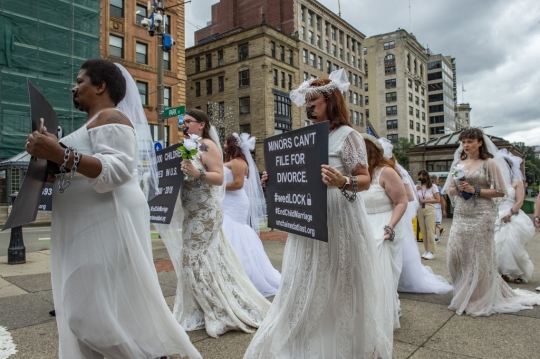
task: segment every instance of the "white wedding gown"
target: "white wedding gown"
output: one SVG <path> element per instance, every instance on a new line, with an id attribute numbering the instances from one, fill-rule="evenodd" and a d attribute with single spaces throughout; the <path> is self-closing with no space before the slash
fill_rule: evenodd
<path id="1" fill-rule="evenodd" d="M 224 215 L 223 224 L 223 230 L 227 238 L 233 247 L 241 263 L 244 270 L 253 284 L 263 296 L 268 297 L 275 295 L 278 289 L 281 278 L 281 274 L 272 265 L 265 251 L 260 238 L 250 225 L 247 224 L 248 212 L 250 204 L 245 189 L 241 189 L 232 191 L 226 191 L 225 197 L 222 202 Z M 232 171 L 228 168 L 224 166 L 225 182 L 229 183 L 233 181 L 233 176 Z"/>
<path id="2" fill-rule="evenodd" d="M 394 329 L 400 328 L 399 318 L 401 310 L 397 290 L 398 283 L 402 267 L 402 252 L 403 234 L 401 221 L 394 227 L 395 235 L 394 241 L 384 240 L 384 226 L 389 224 L 394 208 L 394 203 L 387 194 L 384 188 L 379 183 L 380 176 L 383 170 L 394 170 L 386 167 L 377 167 L 373 172 L 371 184 L 369 190 L 360 193 L 366 205 L 366 209 L 372 233 L 372 240 L 377 246 L 383 267 L 383 271 L 380 280 L 384 281 L 386 292 L 387 302 L 391 304 L 391 310 Z"/>
<path id="3" fill-rule="evenodd" d="M 531 277 L 534 269 L 534 266 L 525 248 L 526 244 L 531 241 L 535 234 L 535 229 L 532 220 L 520 209 L 517 215 L 512 216 L 510 222 L 505 223 L 500 220 L 508 214 L 515 203 L 515 188 L 507 186 L 507 198 L 499 206 L 499 213 L 495 225 L 495 233 L 494 238 L 498 256 L 498 267 L 499 273 L 510 276 L 514 278 L 521 278 L 526 284 Z"/>
<path id="4" fill-rule="evenodd" d="M 412 220 L 416 215 L 418 205 L 413 201 L 408 203 L 407 209 L 401 220 L 404 239 L 403 238 L 402 255 L 403 259 L 402 264 L 402 271 L 399 280 L 398 291 L 402 292 L 419 293 L 429 293 L 442 294 L 450 292 L 453 288 L 444 277 L 434 274 L 431 268 L 422 264 L 412 224 Z"/>
<path id="5" fill-rule="evenodd" d="M 384 286 L 379 276 L 382 270 L 376 246 L 373 240 L 362 198 L 358 195 L 355 201 L 350 204 L 337 188 L 328 188 L 327 195 L 328 230 L 329 238 L 327 243 L 293 234 L 289 234 L 285 248 L 281 284 L 267 316 L 251 342 L 244 356 L 245 359 L 265 359 L 276 358 L 283 359 L 376 358 L 391 359 L 393 335 L 390 318 L 385 309 Z M 329 164 L 344 174 L 350 174 L 358 165 L 367 167 L 367 159 L 364 141 L 360 134 L 345 125 L 329 133 Z"/>
<path id="6" fill-rule="evenodd" d="M 168 355 L 177 354 L 191 358 L 202 358 L 183 329 L 176 321 L 165 302 L 159 283 L 152 256 L 148 205 L 139 185 L 137 171 L 138 153 L 136 132 L 130 127 L 119 124 L 111 124 L 89 129 L 85 126 L 60 140 L 67 146 L 72 146 L 85 156 L 93 156 L 101 161 L 103 169 L 98 178 L 92 179 L 76 173 L 64 193 L 59 193 L 56 182 L 53 191 L 54 210 L 52 217 L 50 258 L 53 293 L 59 337 L 59 359 L 117 359 L 136 358 L 153 359 Z"/>

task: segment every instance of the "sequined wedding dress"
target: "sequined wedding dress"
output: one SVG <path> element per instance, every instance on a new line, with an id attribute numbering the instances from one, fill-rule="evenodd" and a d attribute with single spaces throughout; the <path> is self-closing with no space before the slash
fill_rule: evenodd
<path id="1" fill-rule="evenodd" d="M 499 273 L 510 276 L 514 278 L 521 278 L 526 284 L 531 277 L 534 269 L 534 266 L 525 248 L 526 244 L 532 240 L 536 233 L 532 220 L 520 209 L 517 214 L 511 217 L 510 222 L 504 223 L 501 219 L 508 214 L 515 204 L 516 194 L 516 189 L 513 187 L 507 187 L 507 198 L 499 207 L 499 212 L 497 220 L 495 224 L 495 240 L 498 257 L 498 265 Z"/>
<path id="2" fill-rule="evenodd" d="M 251 226 L 247 224 L 248 212 L 250 204 L 246 191 L 242 188 L 237 190 L 227 191 L 223 200 L 223 210 L 224 214 L 223 229 L 227 238 L 233 247 L 241 263 L 244 270 L 251 281 L 263 296 L 268 297 L 275 295 L 279 286 L 281 275 L 272 265 L 265 251 L 260 238 Z M 224 166 L 225 180 L 227 184 L 233 181 L 232 171 L 228 168 Z"/>
<path id="3" fill-rule="evenodd" d="M 375 358 L 391 359 L 392 355 L 392 334 L 391 320 L 385 310 L 384 288 L 380 276 L 382 270 L 376 246 L 373 240 L 362 198 L 358 195 L 355 201 L 350 204 L 337 188 L 328 188 L 328 223 L 329 239 L 327 243 L 289 233 L 284 254 L 281 284 L 267 316 L 251 342 L 245 354 L 244 359 L 263 359 L 278 358 L 282 359 Z M 345 174 L 351 173 L 359 165 L 367 167 L 367 160 L 364 139 L 350 127 L 343 126 L 332 131 L 329 136 L 329 164 Z"/>
<path id="4" fill-rule="evenodd" d="M 173 313 L 187 332 L 205 328 L 209 336 L 216 338 L 229 330 L 240 330 L 252 334 L 260 325 L 270 307 L 270 302 L 259 293 L 245 273 L 232 247 L 222 231 L 223 213 L 219 186 L 213 186 L 203 183 L 199 188 L 191 178 L 183 182 L 177 207 L 170 226 L 161 225 L 157 226 L 166 245 L 176 270 L 178 282 Z M 197 168 L 202 168 L 197 159 L 192 161 Z M 178 222 L 181 222 L 181 231 L 177 231 Z"/>
<path id="5" fill-rule="evenodd" d="M 498 273 L 494 237 L 495 221 L 498 215 L 497 202 L 501 200 L 484 197 L 476 197 L 476 206 L 474 198 L 465 201 L 462 196 L 453 196 L 455 206 L 453 221 L 449 236 L 447 252 L 447 264 L 454 288 L 453 297 L 449 308 L 459 314 L 465 313 L 472 316 L 486 316 L 496 313 L 505 313 L 516 312 L 540 304 L 540 294 L 518 289 L 512 290 L 504 281 Z M 468 172 L 466 179 L 471 186 L 477 186 L 483 189 L 493 188 L 500 192 L 505 192 L 504 181 L 495 161 L 487 158 L 477 169 Z M 455 188 L 454 182 L 450 186 Z"/>

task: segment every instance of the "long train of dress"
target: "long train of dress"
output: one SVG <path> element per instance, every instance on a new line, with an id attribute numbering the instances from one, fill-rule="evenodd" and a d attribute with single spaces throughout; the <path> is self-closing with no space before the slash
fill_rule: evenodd
<path id="1" fill-rule="evenodd" d="M 173 313 L 187 332 L 205 328 L 209 336 L 216 337 L 230 330 L 240 330 L 252 334 L 260 325 L 270 307 L 270 302 L 259 293 L 247 276 L 233 248 L 222 231 L 223 213 L 219 187 L 204 183 L 198 188 L 192 179 L 183 181 L 180 198 L 170 225 L 160 225 L 156 226 L 167 247 L 178 277 L 178 283 Z M 193 160 L 194 165 L 200 168 L 199 160 Z M 180 224 L 181 230 L 177 229 Z"/>
<path id="2" fill-rule="evenodd" d="M 373 240 L 362 198 L 358 195 L 355 202 L 349 203 L 336 187 L 327 190 L 328 206 L 328 243 L 289 233 L 283 258 L 282 281 L 268 314 L 249 346 L 244 356 L 245 359 L 325 359 L 329 358 L 390 359 L 392 355 L 392 334 L 391 319 L 386 309 L 384 286 L 379 277 L 382 270 L 376 246 Z M 329 133 L 329 164 L 343 173 L 349 173 L 359 165 L 368 166 L 363 138 L 350 127 L 343 126 Z"/>
<path id="3" fill-rule="evenodd" d="M 401 274 L 399 280 L 398 291 L 402 292 L 421 293 L 429 293 L 442 294 L 450 292 L 453 288 L 444 277 L 434 274 L 430 267 L 422 265 L 421 258 L 418 249 L 417 243 L 412 224 L 412 219 L 416 216 L 417 210 L 415 202 L 409 202 L 405 213 L 401 221 L 403 223 L 402 228 L 404 235 L 402 250 L 403 261 Z"/>
<path id="4" fill-rule="evenodd" d="M 150 217 L 148 205 L 138 183 L 137 167 L 138 155 L 136 134 L 130 126 L 111 124 L 87 130 L 86 125 L 61 140 L 65 145 L 76 147 L 81 154 L 98 158 L 103 166 L 102 172 L 95 180 L 76 173 L 65 193 L 59 193 L 56 183 L 53 190 L 54 209 L 52 216 L 50 262 L 53 293 L 59 337 L 59 359 L 96 359 L 106 357 L 110 359 L 140 358 L 153 359 L 166 355 L 179 354 L 193 358 L 201 358 L 185 332 L 172 315 L 162 294 L 152 256 L 149 221 Z"/>
<path id="5" fill-rule="evenodd" d="M 281 278 L 281 274 L 272 265 L 265 251 L 260 238 L 250 225 L 247 224 L 248 212 L 250 204 L 245 189 L 241 189 L 232 191 L 227 191 L 223 200 L 223 209 L 224 215 L 223 226 L 223 230 L 234 249 L 241 263 L 244 270 L 251 281 L 263 296 L 268 297 L 275 295 L 278 289 Z M 233 181 L 232 173 L 229 168 L 224 167 L 226 184 Z"/>
<path id="6" fill-rule="evenodd" d="M 495 313 L 505 313 L 516 312 L 540 304 L 540 294 L 518 289 L 512 290 L 504 281 L 499 274 L 497 268 L 497 256 L 495 248 L 494 235 L 495 222 L 498 212 L 495 200 L 481 196 L 467 200 L 460 196 L 456 196 L 453 222 L 448 240 L 447 259 L 448 270 L 453 281 L 454 291 L 452 300 L 449 308 L 460 314 L 464 312 L 472 316 L 485 316 Z M 492 159 L 487 159 L 475 170 L 467 174 L 467 182 L 472 186 L 477 186 L 482 189 L 494 188 L 499 192 L 504 192 L 504 181 L 496 164 Z"/>
<path id="7" fill-rule="evenodd" d="M 535 235 L 535 230 L 533 222 L 523 211 L 519 210 L 517 215 L 512 216 L 509 223 L 504 223 L 501 219 L 508 214 L 515 203 L 515 187 L 507 187 L 507 198 L 499 207 L 499 214 L 495 226 L 495 240 L 498 257 L 498 269 L 501 274 L 510 276 L 514 278 L 520 278 L 526 283 L 531 278 L 534 268 L 534 266 L 525 248 L 526 244 L 530 242 Z"/>

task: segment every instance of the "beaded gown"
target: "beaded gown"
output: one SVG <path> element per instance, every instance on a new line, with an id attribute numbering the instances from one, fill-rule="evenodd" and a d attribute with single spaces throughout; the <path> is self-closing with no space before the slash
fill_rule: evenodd
<path id="1" fill-rule="evenodd" d="M 370 228 L 362 198 L 358 195 L 355 201 L 350 203 L 336 187 L 327 189 L 328 208 L 328 243 L 289 233 L 284 254 L 281 284 L 267 316 L 251 342 L 245 354 L 244 359 L 278 359 L 377 358 L 391 359 L 392 355 L 392 324 L 385 308 L 384 286 L 380 278 L 381 269 L 380 258 Z M 368 167 L 364 140 L 359 133 L 347 126 L 342 126 L 329 133 L 329 164 L 344 174 L 349 174 L 359 166 Z"/>
<path id="2" fill-rule="evenodd" d="M 472 316 L 488 316 L 495 313 L 505 313 L 516 312 L 540 304 L 540 294 L 518 289 L 512 290 L 504 281 L 499 274 L 497 268 L 497 256 L 495 248 L 494 235 L 495 223 L 498 213 L 498 203 L 501 199 L 493 199 L 480 196 L 476 198 L 476 206 L 474 197 L 467 200 L 460 196 L 452 196 L 455 205 L 453 223 L 449 235 L 447 253 L 447 265 L 454 286 L 453 297 L 449 308 L 459 314 L 465 313 Z M 495 161 L 487 158 L 478 168 L 469 171 L 466 177 L 467 182 L 472 186 L 477 186 L 482 189 L 494 189 L 501 194 L 506 192 L 503 178 Z M 457 187 L 454 180 L 449 187 Z"/>
<path id="3" fill-rule="evenodd" d="M 224 215 L 223 226 L 223 230 L 234 249 L 241 263 L 244 270 L 253 284 L 263 296 L 268 297 L 275 295 L 279 286 L 281 275 L 272 265 L 265 251 L 260 238 L 251 226 L 247 224 L 249 205 L 250 207 L 248 196 L 244 188 L 236 190 L 227 191 L 223 200 L 223 209 Z M 233 181 L 233 176 L 232 171 L 228 168 L 224 166 L 225 180 L 227 184 Z"/>
<path id="4" fill-rule="evenodd" d="M 392 168 L 388 169 L 385 167 L 378 167 L 373 171 L 372 180 L 369 190 L 360 193 L 366 205 L 366 210 L 368 214 L 368 219 L 371 229 L 373 235 L 372 239 L 378 248 L 383 269 L 382 279 L 385 285 L 387 300 L 390 306 L 394 329 L 400 328 L 399 317 L 400 311 L 400 304 L 397 289 L 402 267 L 403 224 L 400 220 L 394 228 L 395 234 L 394 241 L 384 240 L 384 226 L 389 223 L 393 213 L 394 207 L 393 202 L 379 182 L 381 174 L 384 170 L 394 171 Z"/>
<path id="5" fill-rule="evenodd" d="M 187 332 L 205 328 L 209 336 L 216 338 L 227 331 L 236 330 L 252 333 L 259 327 L 270 307 L 270 302 L 259 293 L 245 273 L 237 256 L 222 230 L 223 212 L 221 201 L 220 187 L 204 183 L 198 188 L 193 178 L 183 180 L 180 196 L 170 225 L 156 225 L 166 245 L 177 274 L 178 282 L 173 313 Z M 201 161 L 197 158 L 191 162 L 198 168 L 202 168 Z M 180 224 L 181 230 L 177 230 Z"/>
<path id="6" fill-rule="evenodd" d="M 507 197 L 503 203 L 499 206 L 499 214 L 495 224 L 495 240 L 498 257 L 498 265 L 499 273 L 510 276 L 514 278 L 521 278 L 526 284 L 531 277 L 534 269 L 534 266 L 525 248 L 526 244 L 532 240 L 536 233 L 533 222 L 522 210 L 519 210 L 517 215 L 511 217 L 510 222 L 504 223 L 501 219 L 508 214 L 515 204 L 516 198 L 516 189 L 513 187 L 507 187 Z"/>

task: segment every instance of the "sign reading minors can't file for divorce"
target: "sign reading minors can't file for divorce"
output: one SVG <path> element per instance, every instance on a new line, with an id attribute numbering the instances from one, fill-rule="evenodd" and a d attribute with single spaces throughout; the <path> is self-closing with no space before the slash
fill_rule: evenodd
<path id="1" fill-rule="evenodd" d="M 328 164 L 328 142 L 329 122 L 324 122 L 268 138 L 264 142 L 264 152 L 267 172 L 269 176 L 266 189 L 267 199 L 268 227 L 327 242 L 328 238 L 327 215 L 327 186 L 322 182 L 321 171 L 321 164 Z"/>

